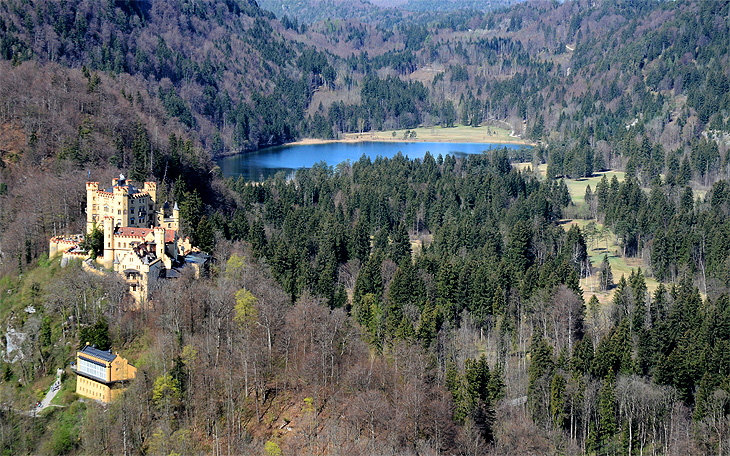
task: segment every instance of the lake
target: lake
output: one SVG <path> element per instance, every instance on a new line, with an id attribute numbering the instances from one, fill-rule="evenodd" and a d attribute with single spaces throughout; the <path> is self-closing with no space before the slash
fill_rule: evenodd
<path id="1" fill-rule="evenodd" d="M 320 144 L 278 146 L 222 158 L 217 163 L 225 177 L 242 177 L 247 180 L 262 180 L 274 175 L 280 171 L 291 172 L 301 168 L 308 168 L 321 161 L 333 166 L 346 161 L 355 162 L 364 155 L 374 159 L 378 156 L 392 158 L 399 152 L 411 159 L 423 158 L 428 151 L 435 157 L 450 155 L 460 156 L 480 153 L 486 150 L 506 147 L 510 149 L 516 149 L 529 146 L 510 144 L 466 143 L 396 142 L 333 142 Z"/>

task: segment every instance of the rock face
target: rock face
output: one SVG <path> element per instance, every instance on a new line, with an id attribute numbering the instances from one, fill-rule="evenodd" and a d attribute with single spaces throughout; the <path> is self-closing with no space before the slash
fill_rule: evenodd
<path id="1" fill-rule="evenodd" d="M 9 327 L 5 335 L 6 345 L 6 350 L 2 354 L 4 361 L 12 363 L 23 359 L 23 354 L 21 350 L 22 345 L 27 338 L 27 334 L 18 332 Z"/>

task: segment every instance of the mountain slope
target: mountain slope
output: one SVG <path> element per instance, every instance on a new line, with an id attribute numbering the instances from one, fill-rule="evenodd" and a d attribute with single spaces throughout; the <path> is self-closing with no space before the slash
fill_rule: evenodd
<path id="1" fill-rule="evenodd" d="M 57 62 L 77 69 L 83 65 L 115 74 L 127 73 L 145 80 L 149 92 L 161 99 L 169 117 L 175 117 L 198 134 L 205 148 L 219 153 L 225 144 L 228 148 L 247 149 L 290 140 L 296 136 L 296 124 L 300 121 L 311 90 L 306 87 L 296 61 L 303 47 L 284 38 L 283 28 L 253 2 L 240 1 L 216 2 L 186 2 L 166 1 L 139 3 L 143 7 L 131 8 L 125 3 L 103 5 L 89 1 L 70 4 L 49 0 L 26 2 L 11 0 L 0 5 L 0 26 L 3 36 L 0 46 L 3 57 L 14 62 L 29 60 Z"/>
<path id="2" fill-rule="evenodd" d="M 371 1 L 363 0 L 356 1 L 334 0 L 259 0 L 259 4 L 262 8 L 272 12 L 279 18 L 287 17 L 306 24 L 329 19 L 356 19 L 363 22 L 382 25 L 386 23 L 392 25 L 395 21 L 413 17 L 413 13 L 423 13 L 446 12 L 459 10 L 488 11 L 510 6 L 524 0 L 375 0 Z"/>

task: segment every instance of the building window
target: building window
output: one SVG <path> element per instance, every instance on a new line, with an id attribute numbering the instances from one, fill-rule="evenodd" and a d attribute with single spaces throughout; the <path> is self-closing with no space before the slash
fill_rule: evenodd
<path id="1" fill-rule="evenodd" d="M 99 379 L 105 380 L 106 378 L 105 368 L 104 367 L 86 360 L 83 358 L 79 357 L 79 363 L 78 370 L 83 373 Z"/>
<path id="2" fill-rule="evenodd" d="M 135 219 L 134 218 L 130 218 L 130 224 L 134 224 L 135 223 Z"/>

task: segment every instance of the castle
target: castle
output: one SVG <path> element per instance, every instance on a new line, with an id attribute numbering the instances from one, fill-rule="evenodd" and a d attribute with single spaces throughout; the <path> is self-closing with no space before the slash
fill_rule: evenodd
<path id="1" fill-rule="evenodd" d="M 158 204 L 157 183 L 145 182 L 142 189 L 137 188 L 122 175 L 112 181 L 111 187 L 101 190 L 98 182 L 87 182 L 87 212 L 86 235 L 91 234 L 96 227 L 103 228 L 103 254 L 97 256 L 97 263 L 124 276 L 131 295 L 137 303 L 146 302 L 156 281 L 163 278 L 177 276 L 181 267 L 190 265 L 198 277 L 207 262 L 207 256 L 191 245 L 188 239 L 179 238 L 179 210 L 176 203 L 171 210 L 168 203 Z M 89 259 L 89 253 L 81 247 L 84 235 L 51 237 L 49 248 L 49 257 L 62 253 L 65 260 L 74 258 Z"/>

